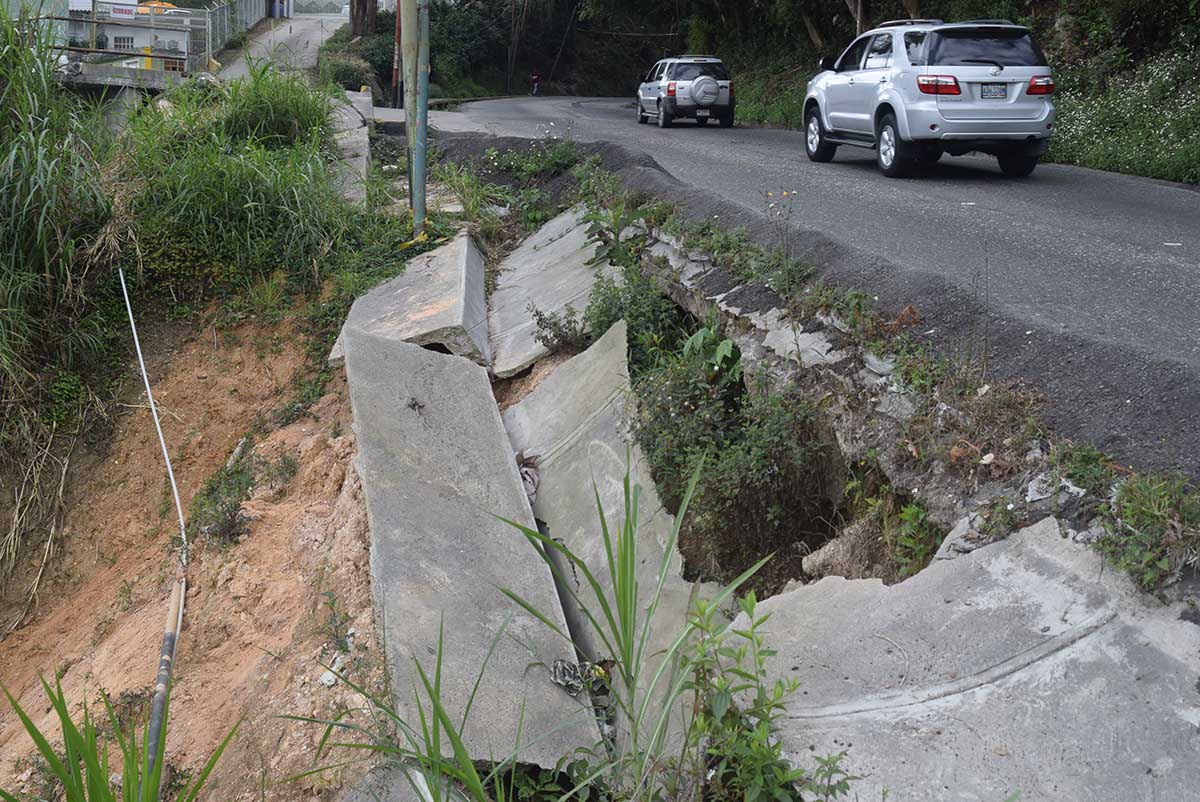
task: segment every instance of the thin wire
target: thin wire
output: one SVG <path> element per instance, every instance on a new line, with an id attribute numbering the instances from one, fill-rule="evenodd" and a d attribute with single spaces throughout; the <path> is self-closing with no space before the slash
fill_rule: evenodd
<path id="1" fill-rule="evenodd" d="M 181 538 L 180 561 L 182 567 L 186 569 L 188 562 L 188 545 L 185 522 L 174 473 L 162 430 L 157 409 L 152 392 L 146 369 L 123 271 L 119 268 L 118 273 L 131 328 L 136 352 L 151 412 L 164 458 L 177 512 Z"/>

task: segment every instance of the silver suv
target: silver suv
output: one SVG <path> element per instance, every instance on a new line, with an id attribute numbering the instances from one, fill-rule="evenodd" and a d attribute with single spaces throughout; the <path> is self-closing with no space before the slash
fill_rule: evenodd
<path id="1" fill-rule="evenodd" d="M 670 127 L 676 118 L 694 118 L 698 125 L 706 125 L 710 119 L 717 119 L 722 127 L 727 128 L 733 126 L 735 113 L 735 98 L 733 85 L 728 72 L 721 60 L 711 56 L 685 55 L 665 59 L 657 63 L 644 77 L 637 90 L 636 111 L 638 123 L 643 124 L 653 115 L 661 128 Z"/>
<path id="2" fill-rule="evenodd" d="M 945 153 L 960 155 L 974 151 L 995 155 L 1005 175 L 1028 176 L 1046 151 L 1054 123 L 1053 80 L 1044 55 L 1028 29 L 1005 20 L 988 19 L 946 24 L 940 20 L 903 20 L 885 23 L 857 38 L 838 59 L 821 59 L 821 71 L 809 82 L 805 103 L 805 135 L 807 155 L 814 161 L 830 162 L 840 144 L 875 149 L 880 170 L 889 177 L 907 175 L 914 167 L 932 165 Z"/>

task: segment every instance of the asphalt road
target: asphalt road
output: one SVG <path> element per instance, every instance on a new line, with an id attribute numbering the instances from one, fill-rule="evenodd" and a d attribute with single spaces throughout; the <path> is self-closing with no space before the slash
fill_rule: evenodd
<path id="1" fill-rule="evenodd" d="M 246 48 L 227 55 L 227 60 L 220 72 L 220 76 L 226 80 L 248 75 L 247 53 L 252 60 L 270 59 L 279 68 L 296 70 L 316 67 L 318 49 L 335 31 L 348 22 L 348 18 L 341 15 L 310 14 L 298 15 L 289 19 L 266 19 L 248 40 Z"/>
<path id="2" fill-rule="evenodd" d="M 446 131 L 482 131 L 501 136 L 536 137 L 551 131 L 585 142 L 614 143 L 652 158 L 669 176 L 653 182 L 697 216 L 715 214 L 771 237 L 766 221 L 766 192 L 798 192 L 789 214 L 799 247 L 833 280 L 878 293 L 886 309 L 914 303 L 944 348 L 966 337 L 984 336 L 998 377 L 1030 379 L 1049 396 L 1051 422 L 1068 435 L 1088 439 L 1144 467 L 1173 468 L 1200 475 L 1200 192 L 1176 185 L 1062 165 L 1044 164 L 1028 179 L 1004 178 L 991 158 L 946 156 L 932 172 L 910 180 L 887 179 L 878 174 L 871 151 L 843 147 L 832 164 L 809 163 L 800 132 L 747 127 L 728 129 L 682 122 L 667 130 L 635 123 L 632 102 L 618 99 L 520 98 L 466 104 L 456 112 L 436 115 L 435 126 Z"/>

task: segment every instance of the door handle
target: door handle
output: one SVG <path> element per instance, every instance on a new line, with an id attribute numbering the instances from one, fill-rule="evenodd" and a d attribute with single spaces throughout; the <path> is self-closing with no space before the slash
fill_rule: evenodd
<path id="1" fill-rule="evenodd" d="M 879 83 L 883 84 L 888 82 L 888 78 L 889 77 L 885 76 L 879 79 Z"/>
<path id="2" fill-rule="evenodd" d="M 848 79 L 848 84 L 850 85 L 854 85 L 856 80 L 852 77 Z"/>

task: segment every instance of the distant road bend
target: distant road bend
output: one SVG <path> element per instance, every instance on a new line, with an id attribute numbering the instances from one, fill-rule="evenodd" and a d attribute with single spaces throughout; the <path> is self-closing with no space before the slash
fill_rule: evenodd
<path id="1" fill-rule="evenodd" d="M 435 115 L 434 126 L 443 131 L 534 138 L 553 130 L 583 142 L 607 142 L 649 155 L 680 184 L 670 194 L 693 214 L 732 210 L 752 228 L 763 220 L 765 191 L 798 190 L 792 220 L 798 229 L 828 242 L 822 266 L 831 280 L 879 293 L 883 303 L 914 303 L 930 324 L 958 333 L 978 324 L 963 321 L 964 301 L 980 300 L 988 311 L 992 361 L 996 374 L 1033 380 L 1048 396 L 1047 419 L 1066 435 L 1087 439 L 1144 468 L 1177 469 L 1200 477 L 1200 193 L 1187 187 L 1063 165 L 1042 164 L 1030 179 L 1005 179 L 991 158 L 945 158 L 931 173 L 911 180 L 886 179 L 876 171 L 873 152 L 843 146 L 833 164 L 813 164 L 806 159 L 801 132 L 747 127 L 699 127 L 684 121 L 667 130 L 636 124 L 631 100 L 544 97 L 483 101 Z"/>

